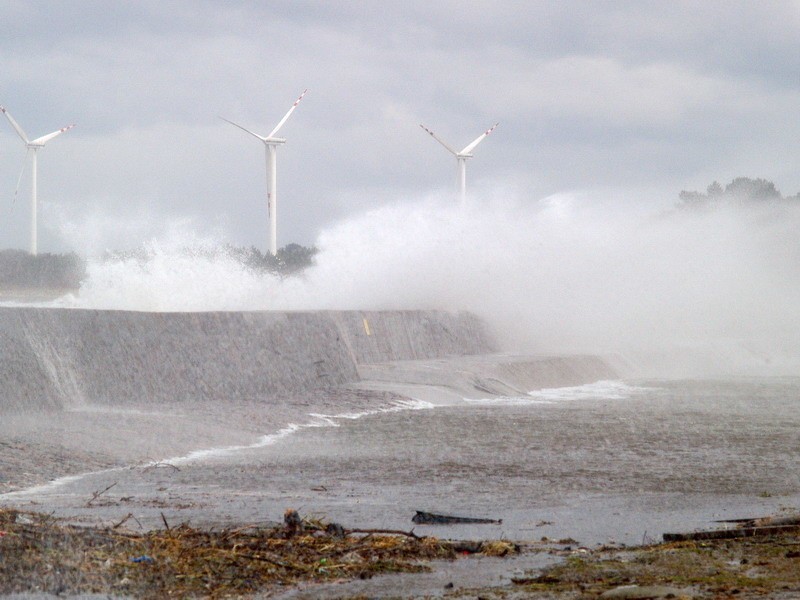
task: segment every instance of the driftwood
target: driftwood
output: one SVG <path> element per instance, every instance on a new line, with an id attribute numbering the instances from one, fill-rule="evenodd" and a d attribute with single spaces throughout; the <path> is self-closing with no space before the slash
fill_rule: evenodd
<path id="1" fill-rule="evenodd" d="M 115 486 L 116 486 L 118 482 L 115 482 L 100 491 L 93 492 L 92 498 L 85 505 L 88 509 L 95 500 Z"/>
<path id="2" fill-rule="evenodd" d="M 761 527 L 768 526 L 791 525 L 800 525 L 800 515 L 794 514 L 795 515 L 771 516 L 752 518 L 718 520 L 714 522 L 721 523 L 736 523 L 741 527 Z"/>
<path id="3" fill-rule="evenodd" d="M 419 540 L 424 538 L 426 536 L 417 536 L 413 531 L 406 532 L 406 531 L 390 529 L 348 529 L 344 531 L 345 535 L 354 534 L 365 534 L 370 535 L 377 534 L 400 535 Z"/>
<path id="4" fill-rule="evenodd" d="M 768 536 L 787 532 L 800 531 L 800 523 L 791 524 L 734 528 L 734 529 L 702 531 L 687 533 L 666 533 L 662 535 L 665 542 L 700 540 L 731 539 L 761 536 Z"/>
<path id="5" fill-rule="evenodd" d="M 480 553 L 483 547 L 483 541 L 457 540 L 448 542 L 455 552 L 459 553 L 472 554 Z"/>
<path id="6" fill-rule="evenodd" d="M 112 529 L 117 529 L 120 527 L 131 518 L 134 517 L 133 513 L 128 513 L 123 519 L 112 526 Z"/>
<path id="7" fill-rule="evenodd" d="M 502 524 L 502 519 L 497 520 L 493 519 L 465 517 L 438 514 L 421 511 L 417 511 L 411 521 L 418 524 L 434 524 L 438 525 L 447 524 Z"/>

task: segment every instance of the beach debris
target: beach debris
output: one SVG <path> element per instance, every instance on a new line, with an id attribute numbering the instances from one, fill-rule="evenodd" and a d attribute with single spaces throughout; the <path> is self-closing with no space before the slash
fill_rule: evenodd
<path id="1" fill-rule="evenodd" d="M 346 534 L 345 530 L 343 526 L 337 523 L 332 522 L 327 524 L 325 528 L 325 532 L 329 535 L 336 538 L 344 538 Z"/>
<path id="2" fill-rule="evenodd" d="M 731 539 L 769 536 L 782 533 L 800 531 L 800 514 L 793 514 L 750 518 L 716 520 L 717 523 L 735 523 L 737 527 L 730 529 L 707 530 L 684 533 L 663 533 L 664 542 L 711 540 Z"/>
<path id="3" fill-rule="evenodd" d="M 670 598 L 671 599 L 685 599 L 692 598 L 695 596 L 685 590 L 667 586 L 649 586 L 627 585 L 608 590 L 600 595 L 600 599 L 627 600 L 654 600 Z"/>
<path id="4" fill-rule="evenodd" d="M 481 518 L 465 517 L 439 514 L 422 511 L 416 511 L 416 513 L 412 518 L 412 522 L 419 524 L 441 525 L 460 524 L 502 524 L 502 519 L 494 520 L 496 519 Z"/>
<path id="5" fill-rule="evenodd" d="M 514 554 L 518 554 L 520 551 L 520 546 L 511 542 L 503 540 L 498 540 L 494 541 L 487 541 L 482 543 L 478 551 L 485 556 L 502 557 Z"/>
<path id="6" fill-rule="evenodd" d="M 299 515 L 298 511 L 294 509 L 287 509 L 284 514 L 285 534 L 287 538 L 293 537 L 304 531 L 304 526 L 302 518 Z"/>
<path id="7" fill-rule="evenodd" d="M 741 527 L 759 527 L 768 526 L 791 525 L 800 525 L 800 514 L 793 514 L 789 515 L 774 515 L 762 517 L 750 518 L 728 519 L 716 520 L 715 523 L 735 523 Z"/>
<path id="8" fill-rule="evenodd" d="M 415 539 L 425 539 L 426 536 L 419 536 L 415 534 L 413 530 L 407 532 L 402 530 L 386 529 L 362 529 L 353 529 L 345 530 L 347 534 L 364 534 L 368 535 L 377 534 L 383 534 L 395 536 L 404 536 Z"/>
<path id="9" fill-rule="evenodd" d="M 566 558 L 543 567 L 525 571 L 519 576 L 510 578 L 514 586 L 523 586 L 519 594 L 509 593 L 507 597 L 532 598 L 593 598 L 629 600 L 668 598 L 675 600 L 690 598 L 795 598 L 800 587 L 800 571 L 797 560 L 786 555 L 796 551 L 800 537 L 794 532 L 764 538 L 700 542 L 691 541 L 622 548 L 598 547 L 578 555 L 557 552 L 553 555 Z"/>
<path id="10" fill-rule="evenodd" d="M 561 583 L 561 578 L 555 577 L 545 574 L 539 574 L 539 575 L 528 577 L 527 576 L 521 577 L 512 577 L 511 582 L 516 585 L 538 585 L 557 584 Z"/>
<path id="11" fill-rule="evenodd" d="M 766 527 L 746 527 L 730 529 L 700 531 L 685 533 L 663 533 L 663 539 L 666 542 L 713 540 L 734 539 L 752 537 L 763 537 L 792 532 L 800 531 L 800 524 L 795 525 L 770 526 Z"/>
<path id="12" fill-rule="evenodd" d="M 112 529 L 117 529 L 130 519 L 134 517 L 133 513 L 128 513 L 123 519 L 113 525 L 112 524 Z"/>
<path id="13" fill-rule="evenodd" d="M 455 540 L 450 542 L 453 549 L 460 554 L 475 554 L 481 552 L 483 545 L 482 541 L 462 540 Z"/>
<path id="14" fill-rule="evenodd" d="M 87 508 L 91 506 L 94 501 L 111 489 L 116 486 L 118 482 L 114 482 L 101 491 L 97 491 L 93 492 L 93 496 L 85 505 Z"/>
<path id="15" fill-rule="evenodd" d="M 0 565 L 0 594 L 33 591 L 71 595 L 90 592 L 107 593 L 123 588 L 127 597 L 145 598 L 160 597 L 245 597 L 303 583 L 365 578 L 384 573 L 425 572 L 431 569 L 423 561 L 458 558 L 459 554 L 450 542 L 407 534 L 361 533 L 315 519 L 292 514 L 289 520 L 297 526 L 298 534 L 287 539 L 285 523 L 272 523 L 268 526 L 244 525 L 228 530 L 197 529 L 184 524 L 145 531 L 67 525 L 53 516 L 0 509 L 0 529 L 6 533 L 1 542 L 3 555 Z M 508 549 L 499 544 L 485 547 L 487 551 L 503 555 Z M 56 581 L 51 575 L 55 572 L 60 574 Z"/>

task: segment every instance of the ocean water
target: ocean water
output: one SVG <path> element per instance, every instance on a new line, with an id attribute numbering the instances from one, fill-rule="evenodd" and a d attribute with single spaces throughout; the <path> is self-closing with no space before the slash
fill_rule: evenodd
<path id="1" fill-rule="evenodd" d="M 305 414 L 267 437 L 224 448 L 200 448 L 184 457 L 164 456 L 161 469 L 143 466 L 100 472 L 11 496 L 16 504 L 37 501 L 37 509 L 84 519 L 118 520 L 131 511 L 144 526 L 159 526 L 162 511 L 169 521 L 222 526 L 280 520 L 287 507 L 342 523 L 347 528 L 392 528 L 452 538 L 571 539 L 582 544 L 613 542 L 633 544 L 660 538 L 663 532 L 686 531 L 712 526 L 714 520 L 759 516 L 800 506 L 800 377 L 706 381 L 607 381 L 579 387 L 542 390 L 518 398 L 466 399 L 441 405 L 415 402 L 375 411 L 368 408 L 336 415 Z M 410 521 L 417 510 L 503 520 L 499 525 L 419 526 Z M 85 506 L 87 497 L 114 482 L 116 486 L 89 510 Z"/>
<path id="2" fill-rule="evenodd" d="M 453 405 L 375 415 L 325 428 L 306 431 L 264 453 L 237 457 L 220 469 L 220 465 L 197 466 L 197 472 L 228 487 L 243 485 L 253 494 L 261 490 L 279 502 L 292 503 L 351 524 L 366 520 L 377 526 L 409 528 L 415 510 L 503 519 L 503 525 L 439 528 L 439 534 L 473 536 L 500 535 L 513 538 L 570 537 L 589 543 L 613 540 L 633 543 L 672 529 L 693 529 L 709 525 L 712 520 L 766 514 L 784 507 L 800 507 L 800 379 L 750 379 L 734 381 L 695 381 L 601 382 L 585 386 L 538 391 L 522 398 L 474 399 Z"/>

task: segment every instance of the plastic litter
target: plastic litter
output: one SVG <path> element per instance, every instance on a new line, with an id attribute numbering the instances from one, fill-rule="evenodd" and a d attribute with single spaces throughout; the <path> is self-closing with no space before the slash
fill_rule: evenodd
<path id="1" fill-rule="evenodd" d="M 153 563 L 156 561 L 151 557 L 146 555 L 142 555 L 137 557 L 131 558 L 131 562 L 138 563 Z"/>

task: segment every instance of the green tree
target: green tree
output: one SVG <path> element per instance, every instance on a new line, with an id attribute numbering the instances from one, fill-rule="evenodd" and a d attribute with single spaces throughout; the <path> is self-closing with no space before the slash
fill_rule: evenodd
<path id="1" fill-rule="evenodd" d="M 778 200 L 782 199 L 780 192 L 776 189 L 774 183 L 763 179 L 752 179 L 744 177 L 737 177 L 725 187 L 725 195 L 734 199 L 745 201 L 761 201 Z"/>
<path id="2" fill-rule="evenodd" d="M 784 198 L 772 182 L 761 178 L 755 179 L 744 177 L 737 177 L 728 184 L 724 188 L 716 181 L 709 185 L 705 194 L 697 191 L 681 191 L 679 195 L 680 200 L 679 207 L 704 207 L 722 203 L 734 203 L 743 204 L 766 202 L 794 202 L 800 200 L 800 194 Z"/>

